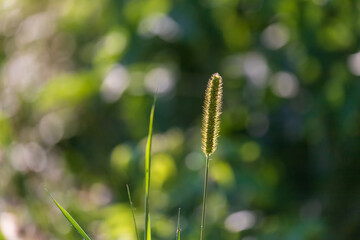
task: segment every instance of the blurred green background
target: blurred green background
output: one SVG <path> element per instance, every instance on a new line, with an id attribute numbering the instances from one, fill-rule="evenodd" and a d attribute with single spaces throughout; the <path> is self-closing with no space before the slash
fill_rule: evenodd
<path id="1" fill-rule="evenodd" d="M 72 214 L 95 240 L 111 239 L 134 240 L 135 236 L 125 185 L 130 184 L 139 227 L 143 230 L 144 178 L 144 153 L 150 109 L 155 91 L 159 93 L 154 126 L 151 198 L 153 239 L 175 239 L 177 208 L 182 208 L 182 239 L 198 240 L 201 209 L 204 157 L 200 150 L 202 104 L 207 81 L 213 72 L 219 72 L 224 78 L 224 94 L 221 133 L 218 149 L 211 162 L 206 239 L 247 240 L 360 239 L 360 111 L 360 1 L 354 0 L 104 0 L 0 0 L 0 239 L 81 239 L 46 194 L 45 187 Z"/>

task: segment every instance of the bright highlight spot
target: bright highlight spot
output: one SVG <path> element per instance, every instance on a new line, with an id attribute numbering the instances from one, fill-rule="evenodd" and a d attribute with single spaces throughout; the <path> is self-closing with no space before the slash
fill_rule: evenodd
<path id="1" fill-rule="evenodd" d="M 63 136 L 64 132 L 64 125 L 62 121 L 57 114 L 53 113 L 52 113 L 45 115 L 41 120 L 39 126 L 39 131 L 41 139 L 48 145 L 50 146 L 55 144 L 61 140 Z"/>
<path id="2" fill-rule="evenodd" d="M 227 217 L 225 221 L 225 227 L 228 231 L 233 232 L 240 232 L 247 229 L 254 227 L 254 226 L 256 222 L 256 217 L 254 213 L 250 211 L 244 210 L 245 211 L 240 211 L 232 214 Z"/>
<path id="3" fill-rule="evenodd" d="M 45 168 L 47 160 L 46 153 L 44 149 L 38 144 L 34 142 L 30 142 L 32 143 L 24 144 L 18 144 L 14 146 L 10 154 L 11 163 L 15 169 L 21 172 L 29 172 L 27 171 L 39 172 L 43 170 Z"/>
<path id="4" fill-rule="evenodd" d="M 262 35 L 261 39 L 264 45 L 268 48 L 274 50 L 278 49 L 282 47 L 287 43 L 289 39 L 289 35 L 288 30 L 284 25 L 277 23 L 271 25 L 265 29 Z"/>
<path id="5" fill-rule="evenodd" d="M 356 76 L 360 76 L 360 52 L 357 52 L 357 53 L 350 55 L 348 59 L 348 66 L 352 74 Z"/>
<path id="6" fill-rule="evenodd" d="M 280 97 L 287 98 L 292 98 L 296 96 L 299 90 L 299 84 L 297 79 L 296 76 L 290 73 L 286 72 L 279 72 L 274 76 L 271 87 L 274 94 Z"/>
<path id="7" fill-rule="evenodd" d="M 129 76 L 127 71 L 123 66 L 118 64 L 108 72 L 101 86 L 101 92 L 103 99 L 107 102 L 111 103 L 117 101 L 121 96 L 128 86 L 129 84 Z"/>
<path id="8" fill-rule="evenodd" d="M 11 213 L 3 212 L 0 216 L 0 223 L 1 231 L 4 236 L 6 239 L 19 240 L 21 239 L 19 235 L 20 229 L 19 230 L 18 220 L 15 215 Z"/>
<path id="9" fill-rule="evenodd" d="M 212 161 L 210 164 L 212 165 L 210 169 L 210 176 L 219 184 L 226 187 L 226 186 L 230 186 L 235 182 L 235 178 L 234 173 L 231 167 L 227 162 L 223 161 L 220 161 L 216 160 L 218 161 Z"/>
<path id="10" fill-rule="evenodd" d="M 140 24 L 139 23 L 139 28 L 138 30 L 140 34 L 146 37 L 158 36 L 166 41 L 170 42 L 175 41 L 179 39 L 181 35 L 181 30 L 178 24 L 171 18 L 162 14 L 155 14 L 151 16 L 142 20 Z"/>
<path id="11" fill-rule="evenodd" d="M 261 54 L 257 53 L 250 53 L 245 56 L 243 66 L 244 73 L 250 80 L 252 84 L 258 87 L 264 87 L 266 84 L 266 79 L 268 75 L 269 70 L 268 67 L 266 60 Z"/>
<path id="12" fill-rule="evenodd" d="M 111 154 L 111 166 L 116 170 L 122 173 L 126 173 L 128 165 L 132 157 L 132 152 L 131 148 L 127 145 L 123 144 L 116 146 L 113 150 Z"/>
<path id="13" fill-rule="evenodd" d="M 145 77 L 145 86 L 148 91 L 154 94 L 158 93 L 156 94 L 164 95 L 168 93 L 174 88 L 175 84 L 175 77 L 173 73 L 168 69 L 163 67 L 159 67 L 161 68 L 156 68 L 150 71 Z"/>
<path id="14" fill-rule="evenodd" d="M 151 169 L 153 178 L 151 179 L 152 183 L 153 186 L 156 187 L 161 188 L 164 183 L 176 174 L 177 169 L 173 158 L 169 155 L 167 154 L 161 153 L 159 154 L 155 154 L 152 158 L 152 169 Z"/>

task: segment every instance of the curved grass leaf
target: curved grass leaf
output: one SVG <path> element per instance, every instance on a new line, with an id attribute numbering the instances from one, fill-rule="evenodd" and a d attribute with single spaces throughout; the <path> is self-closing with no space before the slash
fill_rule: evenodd
<path id="1" fill-rule="evenodd" d="M 147 240 L 151 240 L 151 228 L 150 222 L 149 201 L 150 180 L 151 162 L 151 152 L 152 134 L 153 122 L 155 107 L 156 102 L 156 98 L 155 96 L 154 101 L 151 110 L 149 122 L 149 130 L 146 148 L 145 159 L 145 226 L 144 239 Z"/>
<path id="2" fill-rule="evenodd" d="M 60 204 L 50 195 L 50 196 L 54 202 L 66 218 L 78 232 L 83 238 L 83 239 L 87 240 L 91 240 L 90 238 L 80 226 L 75 220 Z"/>

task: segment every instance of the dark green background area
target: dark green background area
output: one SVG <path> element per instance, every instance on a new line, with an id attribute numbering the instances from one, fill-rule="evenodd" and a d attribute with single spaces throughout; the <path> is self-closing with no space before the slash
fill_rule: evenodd
<path id="1" fill-rule="evenodd" d="M 153 239 L 175 239 L 178 207 L 182 209 L 182 239 L 194 240 L 199 238 L 204 156 L 201 151 L 201 123 L 203 99 L 208 78 L 216 71 L 222 75 L 224 83 L 223 110 L 218 149 L 211 159 L 206 239 L 249 240 L 358 239 L 360 235 L 360 124 L 360 48 L 360 0 L 143 0 L 111 1 L 66 0 L 62 1 L 0 0 L 0 239 L 80 239 L 48 197 L 44 188 L 48 189 L 94 239 L 136 239 L 125 186 L 130 185 L 139 228 L 143 230 L 144 180 L 144 155 L 150 109 L 157 88 L 159 93 L 154 122 L 152 181 L 150 197 Z"/>

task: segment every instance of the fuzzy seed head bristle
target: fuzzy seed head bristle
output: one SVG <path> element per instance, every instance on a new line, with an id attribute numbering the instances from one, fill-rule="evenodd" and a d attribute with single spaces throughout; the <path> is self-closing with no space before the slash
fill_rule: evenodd
<path id="1" fill-rule="evenodd" d="M 202 149 L 205 155 L 209 156 L 215 152 L 217 145 L 217 141 L 219 134 L 221 109 L 222 101 L 222 78 L 219 73 L 214 73 L 209 80 L 206 91 L 204 105 L 203 121 L 202 130 Z"/>

